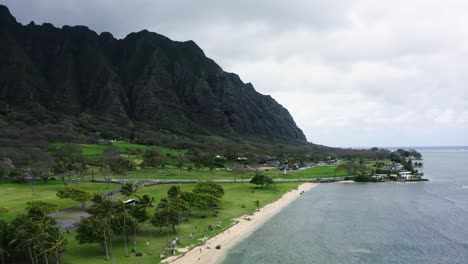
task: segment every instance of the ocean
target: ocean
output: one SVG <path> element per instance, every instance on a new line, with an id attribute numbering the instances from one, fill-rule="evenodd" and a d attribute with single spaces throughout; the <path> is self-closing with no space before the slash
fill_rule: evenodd
<path id="1" fill-rule="evenodd" d="M 267 222 L 229 252 L 222 264 L 279 263 L 346 263 L 423 264 L 468 263 L 468 147 L 450 148 L 418 148 L 423 155 L 424 173 L 429 182 L 404 183 L 337 183 L 321 184 L 303 195 Z"/>

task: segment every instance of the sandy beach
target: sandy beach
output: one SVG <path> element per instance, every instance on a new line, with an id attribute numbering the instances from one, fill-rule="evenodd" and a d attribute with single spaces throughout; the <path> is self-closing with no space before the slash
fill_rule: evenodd
<path id="1" fill-rule="evenodd" d="M 286 193 L 279 199 L 267 205 L 260 209 L 260 212 L 256 212 L 252 215 L 246 215 L 236 219 L 238 223 L 225 230 L 221 233 L 208 239 L 204 245 L 194 247 L 181 256 L 171 257 L 165 260 L 166 263 L 177 264 L 191 264 L 195 263 L 212 264 L 220 263 L 231 248 L 251 234 L 259 227 L 289 204 L 300 196 L 302 191 L 307 191 L 316 186 L 318 184 L 312 183 L 303 183 L 296 191 L 295 189 Z M 221 249 L 216 249 L 216 245 L 221 245 Z"/>

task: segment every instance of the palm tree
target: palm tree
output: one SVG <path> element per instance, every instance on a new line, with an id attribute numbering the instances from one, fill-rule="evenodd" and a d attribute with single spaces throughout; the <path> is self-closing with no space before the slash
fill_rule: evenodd
<path id="1" fill-rule="evenodd" d="M 67 241 L 63 234 L 57 226 L 49 226 L 46 233 L 45 233 L 43 245 L 42 245 L 44 249 L 41 253 L 45 254 L 48 252 L 53 252 L 56 258 L 56 264 L 60 264 L 61 262 L 60 258 L 62 253 L 65 249 Z"/>
<path id="2" fill-rule="evenodd" d="M 137 196 L 136 194 L 139 189 L 139 186 L 136 184 L 130 183 L 132 182 L 128 182 L 124 184 L 123 184 L 120 190 L 120 193 L 125 196 L 135 198 L 133 197 Z"/>
<path id="3" fill-rule="evenodd" d="M 118 215 L 124 216 L 123 217 L 123 228 L 124 236 L 125 250 L 125 254 L 126 258 L 129 254 L 128 253 L 128 247 L 127 242 L 128 238 L 126 230 L 127 225 L 126 222 L 127 218 L 131 218 L 130 213 L 130 211 L 127 204 L 123 203 L 117 203 L 115 208 Z"/>
<path id="4" fill-rule="evenodd" d="M 151 219 L 150 208 L 153 207 L 154 197 L 151 197 L 151 199 L 148 195 L 144 194 L 140 199 L 138 204 L 147 211 L 149 219 L 148 217 L 149 238 L 148 245 L 152 244 L 151 243 L 152 238 L 151 229 Z"/>
<path id="5" fill-rule="evenodd" d="M 14 237 L 10 244 L 15 244 L 19 248 L 24 248 L 28 250 L 29 255 L 31 259 L 32 264 L 38 264 L 38 255 L 36 249 L 40 243 L 39 243 L 41 236 L 41 232 L 39 226 L 31 220 L 26 218 L 22 218 L 23 222 L 18 227 L 15 232 Z"/>
<path id="6" fill-rule="evenodd" d="M 109 238 L 110 252 L 110 258 L 113 264 L 114 262 L 113 256 L 112 239 L 112 235 L 111 220 L 114 216 L 116 212 L 113 202 L 109 200 L 104 200 L 95 206 L 94 211 L 94 213 L 96 217 L 103 220 L 104 225 L 103 226 L 104 229 L 103 232 L 105 242 L 106 252 L 106 256 L 109 261 L 109 255 L 107 251 L 107 237 Z"/>
<path id="7" fill-rule="evenodd" d="M 139 189 L 139 186 L 130 182 L 123 184 L 120 190 L 120 193 L 126 197 L 131 197 L 133 200 L 135 197 L 139 197 L 136 194 Z M 133 224 L 134 230 L 134 249 L 136 253 L 137 247 L 137 242 L 136 227 L 137 221 L 134 221 L 134 226 Z M 135 215 L 134 216 L 136 219 Z"/>

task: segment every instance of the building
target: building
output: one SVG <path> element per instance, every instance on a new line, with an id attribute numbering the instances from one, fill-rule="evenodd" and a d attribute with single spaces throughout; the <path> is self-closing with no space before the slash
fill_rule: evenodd
<path id="1" fill-rule="evenodd" d="M 398 176 L 400 180 L 409 180 L 412 176 L 410 171 L 402 170 L 398 172 Z"/>

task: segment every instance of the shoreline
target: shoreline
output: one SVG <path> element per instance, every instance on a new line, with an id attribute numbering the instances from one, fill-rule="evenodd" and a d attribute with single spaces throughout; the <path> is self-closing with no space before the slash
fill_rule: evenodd
<path id="1" fill-rule="evenodd" d="M 308 191 L 319 184 L 316 183 L 303 183 L 296 189 L 294 189 L 284 194 L 278 199 L 266 205 L 252 215 L 244 215 L 239 218 L 235 219 L 236 223 L 215 236 L 211 237 L 202 245 L 196 246 L 179 256 L 170 257 L 164 260 L 163 263 L 182 264 L 190 264 L 194 263 L 213 264 L 220 263 L 226 256 L 230 249 L 234 247 L 240 242 L 246 238 L 267 221 L 300 196 L 302 191 Z M 222 245 L 220 249 L 214 248 L 218 245 Z"/>

